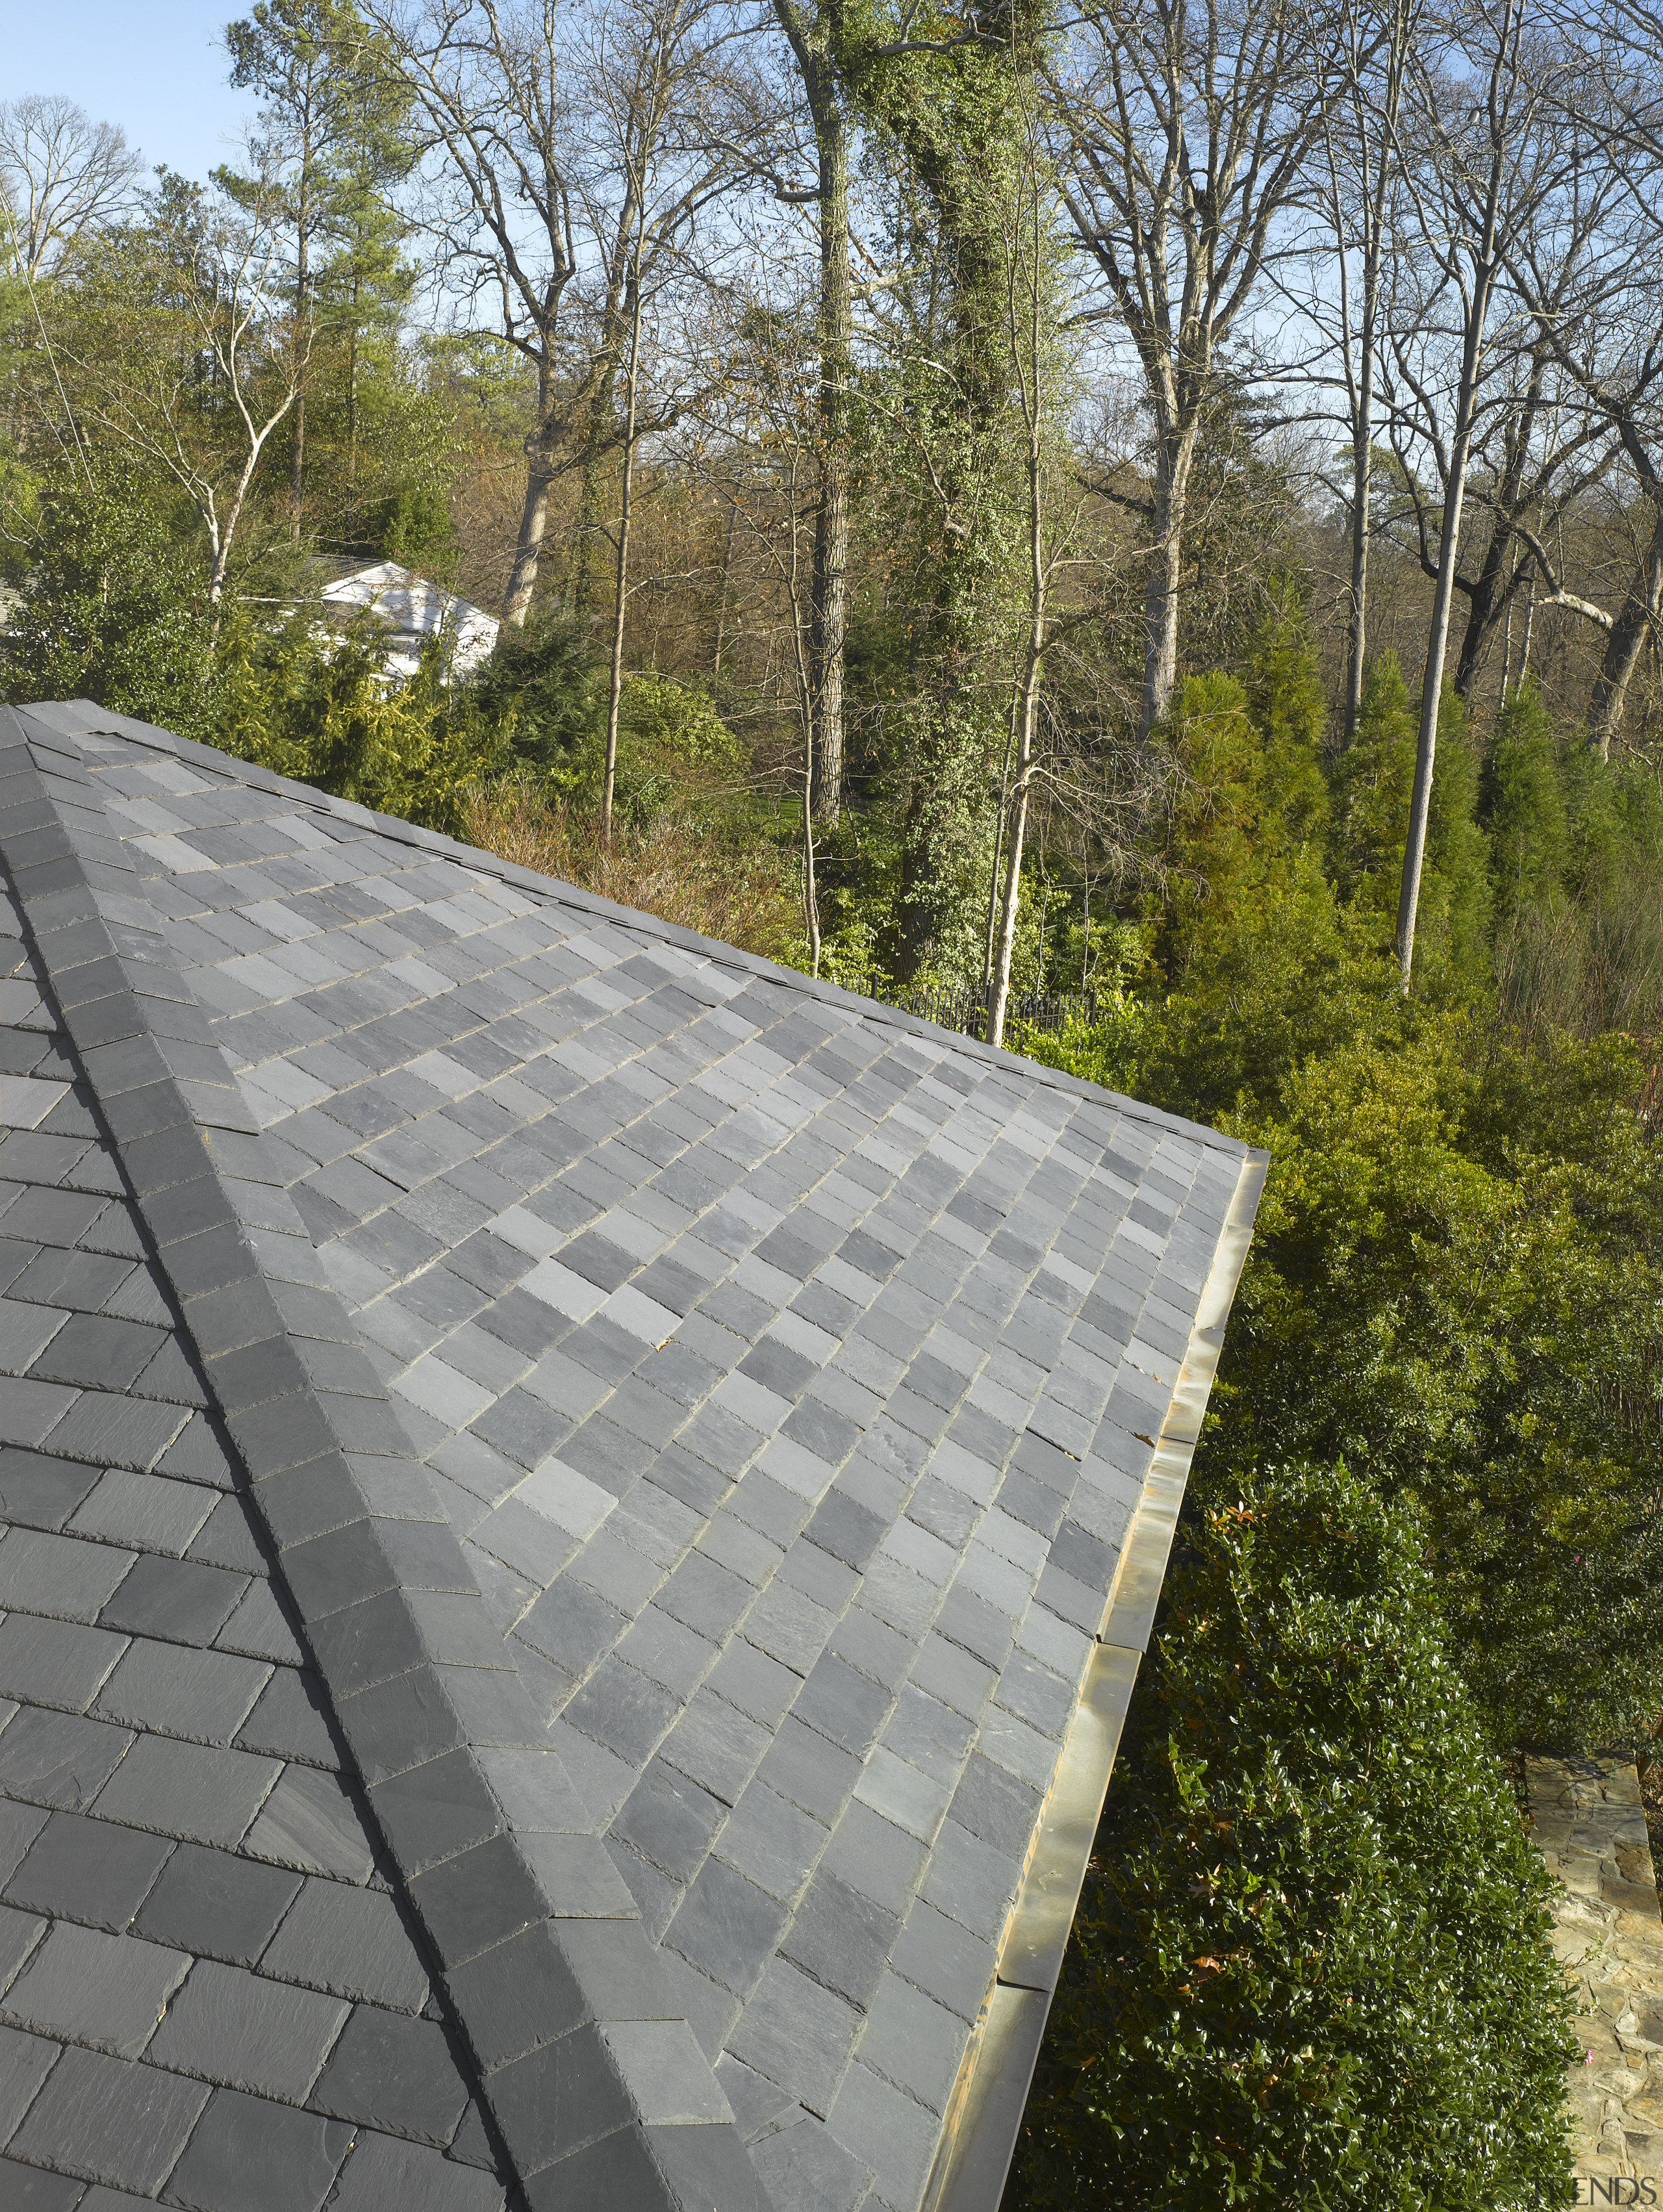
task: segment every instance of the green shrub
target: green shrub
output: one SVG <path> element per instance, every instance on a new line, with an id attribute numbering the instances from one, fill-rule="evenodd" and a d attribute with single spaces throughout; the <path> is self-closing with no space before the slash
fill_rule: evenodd
<path id="1" fill-rule="evenodd" d="M 495 650 L 470 682 L 474 701 L 489 720 L 513 716 L 513 749 L 518 766 L 569 796 L 573 783 L 588 777 L 600 742 L 605 689 L 586 623 L 536 606 L 523 628 L 503 623 Z"/>
<path id="2" fill-rule="evenodd" d="M 405 565 L 418 564 L 430 573 L 447 574 L 454 568 L 458 547 L 449 503 L 442 486 L 431 481 L 412 480 L 403 483 L 382 503 L 373 519 L 373 532 L 378 550 L 386 560 Z"/>
<path id="3" fill-rule="evenodd" d="M 1630 1104 L 1640 1066 L 1619 1041 L 1517 1056 L 1461 1018 L 1423 1013 L 1406 1036 L 1339 1044 L 1289 1073 L 1273 1109 L 1223 1118 L 1233 1133 L 1268 1146 L 1273 1159 L 1220 1370 L 1209 1454 L 1238 1477 L 1283 1460 L 1348 1461 L 1387 1495 L 1415 1501 L 1451 1646 L 1498 1747 L 1533 1741 L 1575 1747 L 1640 1740 L 1663 1696 L 1663 1654 L 1655 1627 L 1663 1531 L 1656 1507 L 1658 1230 L 1663 1210 L 1663 1155 Z"/>
<path id="4" fill-rule="evenodd" d="M 313 623 L 301 616 L 278 632 L 262 631 L 240 620 L 228 623 L 221 644 L 221 714 L 209 739 L 235 757 L 382 812 L 450 835 L 461 835 L 471 794 L 514 766 L 512 713 L 493 720 L 464 685 L 451 684 L 443 639 L 430 640 L 416 675 L 401 684 L 386 672 L 386 639 L 367 626 L 323 647 Z"/>
<path id="5" fill-rule="evenodd" d="M 1563 2078 L 1570 2051 L 1565 1985 L 1547 1943 L 1549 1881 L 1441 1639 L 1417 1525 L 1349 1474 L 1299 1468 L 1227 1488 L 1199 1516 L 1168 1581 L 1163 1620 L 1133 1704 L 1005 2202 L 1022 2211 L 1310 2204 L 1334 2212 L 1520 2212 L 1570 2199 Z"/>
<path id="6" fill-rule="evenodd" d="M 217 707 L 213 638 L 199 560 L 179 544 L 169 517 L 148 485 L 131 471 L 106 462 L 91 486 L 69 483 L 46 495 L 25 553 L 22 602 L 0 647 L 0 696 L 15 702 L 83 697 L 192 738 L 211 740 Z"/>
<path id="7" fill-rule="evenodd" d="M 1510 920 L 1522 904 L 1551 905 L 1561 889 L 1569 855 L 1569 832 L 1552 720 L 1537 692 L 1524 689 L 1511 696 L 1502 710 L 1484 763 L 1481 787 L 1481 816 L 1489 832 L 1496 905 L 1502 920 Z"/>

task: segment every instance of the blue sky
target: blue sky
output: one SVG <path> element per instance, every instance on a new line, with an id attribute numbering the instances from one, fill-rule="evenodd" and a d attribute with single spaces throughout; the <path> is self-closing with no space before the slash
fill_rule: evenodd
<path id="1" fill-rule="evenodd" d="M 218 42 L 227 21 L 247 11 L 247 0 L 0 0 L 0 100 L 30 93 L 67 94 L 97 119 L 118 124 L 147 159 L 199 179 L 232 155 L 251 102 L 225 82 L 227 62 Z"/>

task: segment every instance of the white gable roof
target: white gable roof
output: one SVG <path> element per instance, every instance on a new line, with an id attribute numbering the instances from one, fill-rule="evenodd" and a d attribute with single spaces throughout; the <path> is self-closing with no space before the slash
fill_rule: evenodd
<path id="1" fill-rule="evenodd" d="M 388 666 L 401 677 L 415 674 L 424 643 L 443 628 L 454 638 L 454 666 L 458 672 L 469 672 L 489 657 L 496 642 L 499 622 L 476 606 L 395 562 L 386 562 L 358 570 L 327 586 L 321 595 L 325 604 L 347 611 L 367 610 L 388 624 L 395 637 Z"/>

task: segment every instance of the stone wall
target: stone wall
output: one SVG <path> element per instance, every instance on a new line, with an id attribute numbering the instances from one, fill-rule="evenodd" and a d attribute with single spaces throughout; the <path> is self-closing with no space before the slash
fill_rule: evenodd
<path id="1" fill-rule="evenodd" d="M 1533 1757 L 1526 1759 L 1528 1796 L 1536 1843 L 1564 1891 L 1556 1907 L 1553 1946 L 1576 1996 L 1575 2030 L 1582 2057 L 1571 2069 L 1568 2088 L 1576 2135 L 1575 2168 L 1579 2203 L 1663 2203 L 1663 1921 L 1636 1768 L 1608 1757 L 1567 1759 Z M 1618 2178 L 1635 2185 L 1650 2180 L 1655 2191 L 1616 2185 Z"/>

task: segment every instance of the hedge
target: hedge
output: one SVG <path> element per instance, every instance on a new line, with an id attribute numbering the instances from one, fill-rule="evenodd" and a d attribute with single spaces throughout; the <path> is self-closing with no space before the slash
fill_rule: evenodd
<path id="1" fill-rule="evenodd" d="M 1297 1468 L 1257 1477 L 1200 1513 L 1168 1579 L 1168 1600 L 1132 1711 L 1005 2200 L 1006 2212 L 1291 2203 L 1364 2212 L 1501 2212 L 1570 2202 L 1563 2070 L 1571 2054 L 1565 1984 L 1547 1943 L 1549 1881 L 1461 1680 L 1444 1651 L 1417 1525 L 1346 1473 Z"/>

